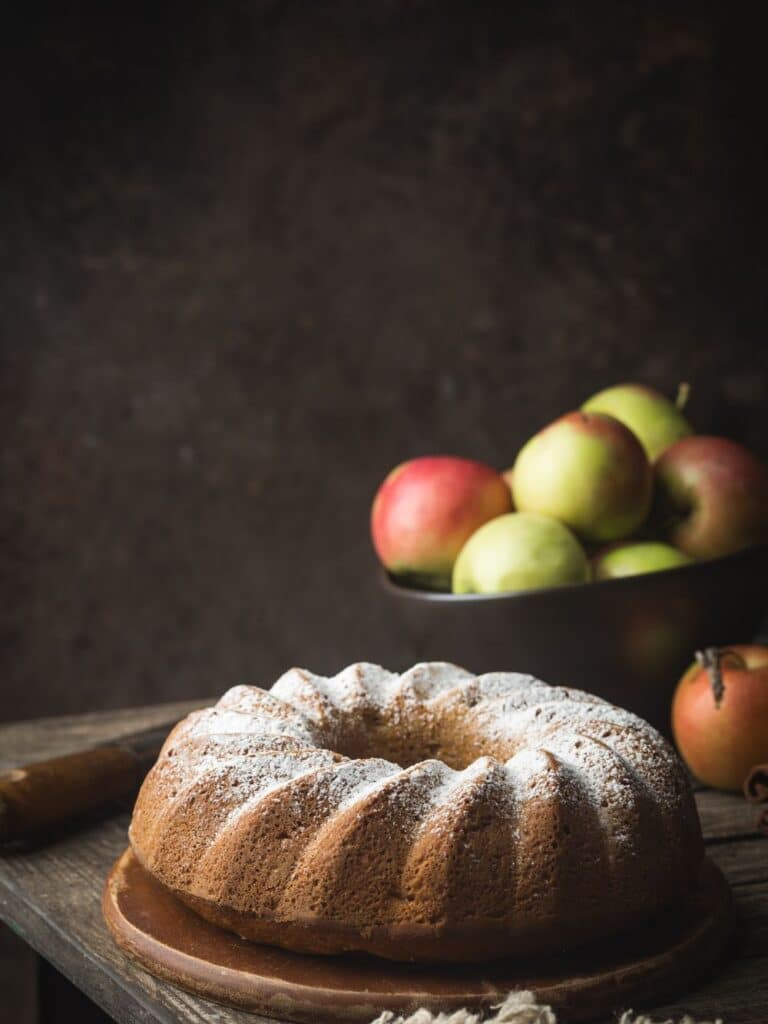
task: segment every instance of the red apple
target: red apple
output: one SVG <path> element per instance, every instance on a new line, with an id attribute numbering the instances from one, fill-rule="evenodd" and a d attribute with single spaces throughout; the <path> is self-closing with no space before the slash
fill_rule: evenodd
<path id="1" fill-rule="evenodd" d="M 615 418 L 602 414 L 579 411 L 568 414 L 556 420 L 530 439 L 519 453 L 513 468 L 513 497 L 517 511 L 535 513 L 558 519 L 584 539 L 597 542 L 616 540 L 632 533 L 643 523 L 649 508 L 652 486 L 652 470 L 640 442 L 630 430 Z"/>
<path id="2" fill-rule="evenodd" d="M 457 457 L 437 456 L 418 458 L 404 463 L 392 470 L 378 490 L 372 506 L 371 527 L 374 546 L 383 565 L 394 575 L 409 577 L 426 586 L 449 589 L 454 561 L 468 537 L 487 521 L 512 510 L 510 490 L 501 474 L 485 464 Z"/>
<path id="3" fill-rule="evenodd" d="M 655 518 L 666 539 L 673 545 L 691 556 L 704 559 L 725 555 L 768 540 L 768 467 L 743 446 L 722 438 L 706 436 L 692 436 L 680 440 L 664 451 L 655 464 L 656 490 Z"/>
<path id="4" fill-rule="evenodd" d="M 678 684 L 672 705 L 672 729 L 679 752 L 691 771 L 704 783 L 719 789 L 740 790 L 751 768 L 758 763 L 768 762 L 768 647 L 753 645 L 736 645 L 719 650 L 710 648 L 685 673 Z"/>

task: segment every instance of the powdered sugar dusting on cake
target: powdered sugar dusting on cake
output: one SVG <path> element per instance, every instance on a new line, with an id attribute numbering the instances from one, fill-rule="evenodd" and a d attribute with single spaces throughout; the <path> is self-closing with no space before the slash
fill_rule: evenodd
<path id="1" fill-rule="evenodd" d="M 673 805 L 682 788 L 675 776 L 681 774 L 675 757 L 660 736 L 644 721 L 589 694 L 563 687 L 551 687 L 529 675 L 499 672 L 476 676 L 450 663 L 419 663 L 400 676 L 370 663 L 353 664 L 334 677 L 322 677 L 301 669 L 290 669 L 268 693 L 248 685 L 231 688 L 215 707 L 189 717 L 177 739 L 206 737 L 210 740 L 204 758 L 198 752 L 194 775 L 206 774 L 217 761 L 217 744 L 233 734 L 259 736 L 259 747 L 245 760 L 227 766 L 230 783 L 235 786 L 253 776 L 252 758 L 258 754 L 280 780 L 290 777 L 294 745 L 333 749 L 349 718 L 372 708 L 403 728 L 417 709 L 424 720 L 436 722 L 446 709 L 464 708 L 468 726 L 482 736 L 489 755 L 496 753 L 506 762 L 510 787 L 525 785 L 524 776 L 538 786 L 554 785 L 542 747 L 558 754 L 581 781 L 581 790 L 602 813 L 627 797 L 627 784 L 617 782 L 618 762 L 646 787 L 659 783 L 655 766 L 661 758 L 673 780 L 662 789 L 661 797 Z M 434 760 L 441 768 L 421 769 L 416 773 L 426 778 L 438 805 L 448 791 L 474 778 Z M 382 784 L 378 775 L 372 782 L 363 766 L 359 786 Z M 362 800 L 365 791 L 355 784 L 350 787 L 349 800 Z M 385 779 L 404 771 L 391 762 L 381 761 L 392 766 Z M 349 786 L 355 773 L 346 767 L 341 775 Z M 273 749 L 272 735 L 289 749 Z"/>
<path id="2" fill-rule="evenodd" d="M 426 702 L 444 692 L 474 678 L 471 673 L 450 663 L 435 662 L 431 663 L 418 663 L 402 675 L 399 680 L 398 690 L 404 696 L 420 701 Z"/>
<path id="3" fill-rule="evenodd" d="M 277 715 L 270 711 L 253 714 L 216 706 L 201 713 L 191 722 L 184 734 L 190 736 L 210 736 L 232 734 L 271 733 L 291 736 L 311 742 L 314 740 L 313 732 L 296 712 L 291 716 L 281 714 Z"/>
<path id="4" fill-rule="evenodd" d="M 421 812 L 425 802 L 432 798 L 448 773 L 453 774 L 451 769 L 440 762 L 428 759 L 404 769 L 392 764 L 393 772 L 376 780 L 369 787 L 362 786 L 345 798 L 340 806 L 340 810 L 349 810 L 356 807 L 361 811 L 378 795 L 385 794 L 392 827 L 401 827 L 413 814 L 417 810 Z"/>

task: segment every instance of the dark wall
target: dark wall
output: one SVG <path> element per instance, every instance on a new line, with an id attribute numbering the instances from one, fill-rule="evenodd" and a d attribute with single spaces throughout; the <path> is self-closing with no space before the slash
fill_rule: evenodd
<path id="1" fill-rule="evenodd" d="M 728 432 L 765 452 L 768 440 L 764 231 L 765 183 L 762 40 L 726 12 L 732 5 L 590 2 L 583 4 L 349 3 L 286 2 L 189 6 L 104 21 L 109 5 L 76 15 L 70 9 L 10 28 L 3 67 L 1 238 L 3 488 L 0 504 L 4 718 L 218 692 L 238 681 L 268 682 L 292 663 L 328 671 L 360 657 L 402 667 L 419 655 L 379 595 L 366 526 L 370 498 L 387 468 L 410 455 L 447 450 L 507 466 L 528 434 L 602 385 L 633 377 L 672 391 L 683 378 L 693 383 L 692 415 L 701 429 Z"/>

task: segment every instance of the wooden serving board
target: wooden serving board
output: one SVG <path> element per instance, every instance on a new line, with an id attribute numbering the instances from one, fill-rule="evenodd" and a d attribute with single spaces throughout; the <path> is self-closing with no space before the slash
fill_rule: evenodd
<path id="1" fill-rule="evenodd" d="M 152 973 L 196 993 L 229 1005 L 304 1024 L 334 1024 L 341 1021 L 367 1024 L 387 1009 L 405 1015 L 420 1007 L 448 1011 L 463 1007 L 486 1008 L 501 1001 L 511 989 L 527 989 L 558 1011 L 560 1020 L 583 1021 L 624 1008 L 652 1004 L 682 993 L 704 976 L 724 950 L 732 924 L 731 892 L 719 868 L 707 859 L 695 895 L 685 907 L 644 929 L 579 954 L 526 963 L 505 961 L 445 967 L 392 962 L 365 956 L 329 957 L 303 955 L 245 941 L 204 921 L 159 885 L 139 864 L 129 849 L 115 863 L 103 892 L 103 909 L 106 922 L 120 947 Z"/>

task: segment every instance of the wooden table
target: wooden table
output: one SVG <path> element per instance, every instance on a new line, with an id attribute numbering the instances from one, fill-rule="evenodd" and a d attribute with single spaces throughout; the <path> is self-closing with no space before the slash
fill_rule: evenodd
<path id="1" fill-rule="evenodd" d="M 127 812 L 120 813 L 35 851 L 0 856 L 0 917 L 42 957 L 75 984 L 68 998 L 79 997 L 78 989 L 115 1020 L 127 1024 L 179 1024 L 250 1024 L 264 1018 L 221 1007 L 153 978 L 126 958 L 112 943 L 101 918 L 100 895 L 106 872 L 126 844 Z M 703 790 L 696 795 L 710 856 L 723 868 L 733 887 L 739 919 L 732 953 L 704 986 L 674 1004 L 653 1009 L 657 1017 L 680 1016 L 685 1011 L 705 1020 L 723 1017 L 727 1024 L 766 1024 L 768 1020 L 768 840 L 754 831 L 752 812 L 741 798 Z M 0 770 L 56 754 L 183 715 L 201 702 L 196 702 L 35 721 L 0 727 Z M 74 1019 L 80 1021 L 105 1019 L 95 1008 L 81 1009 Z M 49 985 L 58 985 L 56 972 L 43 971 Z M 43 1009 L 52 1001 L 42 992 Z M 58 991 L 59 1009 L 64 996 Z"/>

